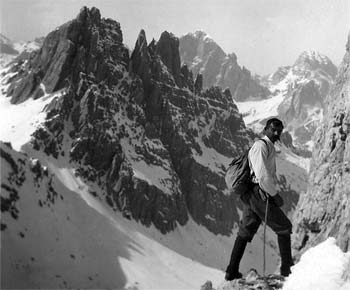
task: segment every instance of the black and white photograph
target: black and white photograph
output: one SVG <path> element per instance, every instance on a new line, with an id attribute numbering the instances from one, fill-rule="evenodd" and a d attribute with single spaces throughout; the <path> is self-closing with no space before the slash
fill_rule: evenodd
<path id="1" fill-rule="evenodd" d="M 0 0 L 0 162 L 1 198 L 0 289 L 205 290 L 350 290 L 350 135 L 350 0 Z"/>

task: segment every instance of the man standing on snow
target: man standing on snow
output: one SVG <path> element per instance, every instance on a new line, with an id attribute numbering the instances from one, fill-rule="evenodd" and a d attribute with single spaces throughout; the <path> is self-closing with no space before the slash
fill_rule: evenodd
<path id="1" fill-rule="evenodd" d="M 280 208 L 283 203 L 283 201 L 277 193 L 276 184 L 277 179 L 276 174 L 276 163 L 275 158 L 276 152 L 274 147 L 274 143 L 279 140 L 283 129 L 283 124 L 278 118 L 273 118 L 268 120 L 264 129 L 265 136 L 262 139 L 255 141 L 248 154 L 249 164 L 253 175 L 251 189 L 240 196 L 243 202 L 243 215 L 239 225 L 239 229 L 232 252 L 229 265 L 226 270 L 225 280 L 232 280 L 243 277 L 239 270 L 239 265 L 244 253 L 247 243 L 251 242 L 261 223 L 265 218 L 267 200 L 268 201 L 267 220 L 266 224 L 277 234 L 281 260 L 280 274 L 287 277 L 290 273 L 290 268 L 293 264 L 291 253 L 291 239 L 292 225 L 290 221 Z"/>

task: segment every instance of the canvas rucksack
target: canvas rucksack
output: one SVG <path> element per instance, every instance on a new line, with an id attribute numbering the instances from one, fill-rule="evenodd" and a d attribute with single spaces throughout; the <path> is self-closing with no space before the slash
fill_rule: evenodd
<path id="1" fill-rule="evenodd" d="M 241 155 L 233 159 L 228 168 L 225 175 L 225 181 L 227 186 L 230 190 L 231 193 L 238 194 L 244 194 L 248 189 L 250 185 L 252 176 L 250 172 L 251 172 L 248 159 L 248 154 L 250 149 L 249 149 Z M 262 141 L 267 145 L 266 139 L 259 139 Z"/>

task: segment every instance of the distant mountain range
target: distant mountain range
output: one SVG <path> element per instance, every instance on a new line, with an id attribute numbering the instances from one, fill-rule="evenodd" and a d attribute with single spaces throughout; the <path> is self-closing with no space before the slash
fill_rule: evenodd
<path id="1" fill-rule="evenodd" d="M 260 85 L 258 81 L 252 76 L 250 71 L 247 68 L 238 66 L 237 57 L 234 53 L 226 54 L 216 42 L 212 39 L 203 31 L 198 31 L 194 33 L 190 33 L 180 37 L 180 43 L 179 47 L 181 60 L 182 63 L 187 65 L 194 75 L 201 74 L 203 77 L 203 84 L 204 88 L 214 86 L 218 86 L 224 89 L 229 88 L 235 101 L 244 101 L 256 99 L 265 99 L 270 93 L 266 87 Z"/>
<path id="2" fill-rule="evenodd" d="M 293 145 L 299 148 L 296 152 L 311 152 L 313 144 L 311 139 L 315 130 L 319 125 L 323 115 L 325 97 L 334 81 L 337 72 L 337 68 L 328 57 L 313 51 L 302 52 L 293 65 L 278 68 L 276 72 L 270 75 L 261 77 L 252 75 L 245 67 L 240 67 L 237 62 L 237 57 L 234 53 L 226 54 L 216 42 L 203 31 L 197 31 L 193 33 L 188 33 L 180 38 L 180 50 L 181 62 L 187 65 L 194 75 L 202 74 L 204 87 L 217 86 L 230 89 L 234 100 L 238 102 L 239 108 L 244 117 L 246 124 L 258 133 L 262 130 L 267 118 L 274 116 L 281 118 L 284 122 L 287 130 L 293 137 Z M 274 109 L 270 110 L 272 102 Z M 309 155 L 311 153 L 302 153 Z"/>
<path id="3" fill-rule="evenodd" d="M 6 65 L 14 59 L 21 54 L 25 54 L 30 53 L 40 48 L 42 44 L 44 39 L 43 37 L 39 38 L 34 39 L 36 40 L 25 42 L 14 42 L 5 36 L 0 33 L 0 67 L 2 67 Z"/>

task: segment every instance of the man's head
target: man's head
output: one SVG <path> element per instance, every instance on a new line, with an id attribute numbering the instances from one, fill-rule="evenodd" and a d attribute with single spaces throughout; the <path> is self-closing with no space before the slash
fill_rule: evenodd
<path id="1" fill-rule="evenodd" d="M 264 132 L 267 137 L 274 143 L 279 140 L 284 127 L 282 121 L 276 118 L 273 118 L 268 120 L 264 129 Z"/>

